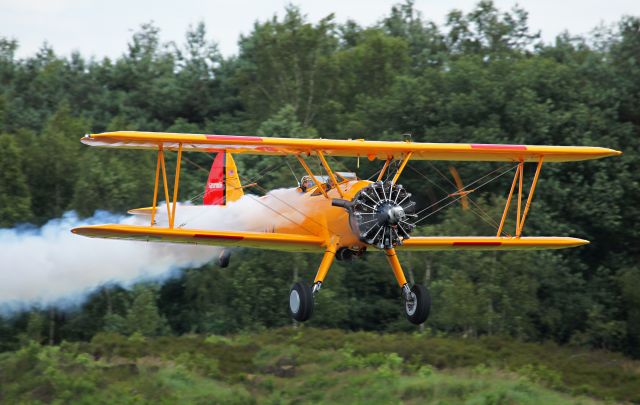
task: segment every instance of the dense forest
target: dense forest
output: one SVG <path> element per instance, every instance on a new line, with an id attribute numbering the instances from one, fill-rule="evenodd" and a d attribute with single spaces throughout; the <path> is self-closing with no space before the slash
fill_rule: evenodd
<path id="1" fill-rule="evenodd" d="M 0 36 L 0 227 L 10 228 L 27 223 L 39 226 L 72 210 L 88 218 L 98 209 L 123 214 L 127 209 L 150 205 L 156 156 L 150 152 L 97 150 L 80 144 L 82 134 L 110 130 L 138 130 L 250 135 L 401 140 L 409 132 L 415 142 L 511 143 L 603 146 L 624 151 L 621 157 L 585 162 L 545 165 L 525 232 L 530 235 L 569 235 L 593 241 L 589 246 L 561 251 L 531 252 L 405 253 L 401 258 L 410 279 L 426 283 L 434 296 L 432 314 L 424 329 L 433 335 L 473 337 L 495 335 L 618 351 L 640 357 L 640 189 L 639 182 L 640 116 L 640 16 L 623 17 L 614 27 L 598 27 L 586 38 L 564 33 L 548 44 L 529 28 L 525 9 L 499 10 L 488 0 L 467 12 L 451 10 L 443 27 L 428 21 L 409 1 L 395 6 L 377 23 L 366 28 L 353 21 L 337 23 L 332 15 L 312 24 L 299 8 L 289 7 L 280 16 L 257 22 L 251 32 L 239 39 L 239 54 L 223 58 L 203 23 L 189 28 L 184 43 L 161 43 L 159 27 L 147 22 L 134 33 L 121 58 L 96 60 L 76 53 L 62 58 L 46 43 L 35 56 L 17 59 L 18 41 Z M 212 264 L 182 271 L 163 283 L 142 283 L 130 288 L 109 284 L 93 292 L 81 306 L 71 308 L 41 307 L 0 316 L 0 351 L 14 350 L 29 342 L 87 341 L 99 333 L 115 332 L 125 335 L 225 334 L 291 325 L 287 310 L 288 290 L 294 279 L 311 280 L 320 256 L 244 250 L 234 252 L 228 269 Z M 372 331 L 409 331 L 415 329 L 403 319 L 398 288 L 383 256 L 372 252 L 360 261 L 333 264 L 310 326 Z M 456 203 L 432 216 L 416 234 L 478 235 L 494 233 L 511 182 L 506 175 L 475 196 L 468 210 Z M 417 162 L 402 180 L 426 207 L 451 189 L 447 163 Z M 253 193 L 296 184 L 284 158 L 237 157 L 240 175 L 259 182 Z M 180 197 L 186 201 L 202 191 L 210 156 L 189 154 Z M 453 163 L 466 183 L 498 165 Z M 366 179 L 376 168 L 364 161 L 358 173 Z M 340 162 L 355 171 L 355 159 Z"/>

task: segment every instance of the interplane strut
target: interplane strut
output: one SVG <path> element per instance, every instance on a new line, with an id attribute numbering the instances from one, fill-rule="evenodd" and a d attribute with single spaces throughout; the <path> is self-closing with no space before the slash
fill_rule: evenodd
<path id="1" fill-rule="evenodd" d="M 499 237 L 502 233 L 504 226 L 510 207 L 517 182 L 518 185 L 518 197 L 516 217 L 515 237 L 520 239 L 527 215 L 529 211 L 542 166 L 544 157 L 540 155 L 537 165 L 534 177 L 531 184 L 524 210 L 522 210 L 522 203 L 524 162 L 521 161 L 518 165 L 507 199 L 496 236 Z"/>
<path id="2" fill-rule="evenodd" d="M 163 185 L 167 210 L 168 222 L 169 229 L 173 229 L 176 215 L 177 204 L 182 155 L 182 143 L 179 143 L 176 168 L 173 192 L 173 202 L 169 198 L 169 192 L 164 151 L 163 145 L 161 143 L 158 148 L 157 162 L 155 176 L 154 193 L 151 214 L 151 226 L 155 225 L 155 214 L 156 216 L 158 197 L 160 172 L 162 172 Z"/>

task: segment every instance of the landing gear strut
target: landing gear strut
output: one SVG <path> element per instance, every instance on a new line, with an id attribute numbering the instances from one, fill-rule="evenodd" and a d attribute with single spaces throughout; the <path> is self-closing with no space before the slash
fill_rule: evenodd
<path id="1" fill-rule="evenodd" d="M 223 249 L 220 253 L 218 259 L 218 263 L 220 267 L 224 268 L 228 267 L 230 261 L 231 251 L 227 249 Z"/>
<path id="2" fill-rule="evenodd" d="M 314 297 L 320 290 L 329 268 L 336 256 L 336 251 L 340 254 L 345 254 L 345 249 L 336 250 L 338 244 L 332 241 L 327 247 L 312 286 L 297 281 L 290 290 L 289 305 L 290 314 L 296 321 L 303 322 L 309 319 L 313 313 L 314 307 Z M 431 304 L 431 298 L 427 288 L 417 283 L 411 288 L 406 280 L 394 248 L 384 250 L 388 261 L 391 266 L 397 281 L 402 290 L 405 315 L 410 322 L 417 325 L 424 323 L 429 316 Z"/>
<path id="3" fill-rule="evenodd" d="M 424 286 L 417 284 L 410 288 L 402 269 L 396 254 L 395 249 L 387 249 L 386 252 L 387 259 L 392 268 L 397 281 L 402 290 L 405 314 L 408 320 L 412 323 L 418 325 L 424 323 L 427 319 L 430 313 L 431 301 L 430 295 L 428 291 Z"/>
<path id="4" fill-rule="evenodd" d="M 310 318 L 313 312 L 314 304 L 314 297 L 320 290 L 325 277 L 332 263 L 336 256 L 337 240 L 332 240 L 327 246 L 323 258 L 316 275 L 313 286 L 309 286 L 305 284 L 298 282 L 293 285 L 290 292 L 289 307 L 291 315 L 294 319 L 300 322 L 304 322 Z"/>

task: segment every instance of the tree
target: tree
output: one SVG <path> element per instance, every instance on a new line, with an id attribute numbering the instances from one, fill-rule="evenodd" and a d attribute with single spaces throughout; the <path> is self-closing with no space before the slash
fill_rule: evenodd
<path id="1" fill-rule="evenodd" d="M 126 318 L 127 329 L 129 333 L 139 333 L 145 336 L 156 336 L 166 332 L 166 319 L 159 314 L 155 296 L 152 290 L 148 287 L 140 286 L 135 293 L 135 297 L 128 311 Z"/>
<path id="2" fill-rule="evenodd" d="M 244 156 L 238 159 L 239 172 L 242 177 L 244 182 L 250 182 L 260 179 L 260 192 L 263 193 L 270 189 L 285 186 L 290 186 L 293 182 L 291 170 L 287 167 L 288 157 L 249 156 Z M 309 138 L 317 136 L 317 131 L 311 127 L 305 127 L 298 119 L 294 107 L 290 105 L 285 105 L 271 117 L 264 121 L 258 129 L 257 134 L 261 136 L 286 137 L 298 137 Z"/>
<path id="3" fill-rule="evenodd" d="M 150 162 L 152 158 L 151 154 L 145 154 L 141 156 L 139 152 L 134 155 L 129 151 L 90 150 L 86 149 L 76 163 L 79 171 L 73 192 L 69 207 L 75 209 L 81 216 L 91 216 L 97 209 L 106 210 L 115 213 L 123 213 L 132 207 L 148 205 L 153 197 L 153 170 Z M 138 170 L 132 171 L 131 166 L 138 166 Z M 162 195 L 162 190 L 158 193 Z"/>
<path id="4" fill-rule="evenodd" d="M 298 8 L 291 6 L 286 9 L 286 14 L 281 22 L 275 16 L 272 20 L 262 23 L 256 23 L 254 30 L 248 37 L 241 37 L 236 80 L 239 84 L 241 97 L 247 108 L 258 122 L 263 121 L 286 105 L 292 105 L 303 127 L 311 126 L 320 113 L 324 102 L 328 100 L 334 87 L 335 69 L 331 56 L 338 44 L 334 31 L 333 15 L 323 18 L 314 26 L 307 22 L 305 17 Z"/>
<path id="5" fill-rule="evenodd" d="M 22 159 L 22 152 L 11 135 L 5 134 L 0 134 L 0 227 L 9 227 L 21 222 L 25 223 L 30 221 L 31 217 L 31 198 L 25 175 L 22 171 L 23 164 Z"/>
<path id="6" fill-rule="evenodd" d="M 444 36 L 433 22 L 424 20 L 422 14 L 415 7 L 413 0 L 407 0 L 403 3 L 394 5 L 391 10 L 390 15 L 382 20 L 381 26 L 385 32 L 394 37 L 403 38 L 408 44 L 412 62 L 412 67 L 417 70 L 427 68 L 431 66 L 441 65 L 445 60 L 447 56 L 447 48 Z"/>
<path id="7" fill-rule="evenodd" d="M 311 127 L 305 127 L 298 119 L 296 115 L 296 109 L 290 104 L 284 106 L 271 117 L 263 122 L 258 129 L 257 134 L 261 136 L 286 137 L 307 138 L 313 138 L 318 136 L 317 131 Z"/>
<path id="8" fill-rule="evenodd" d="M 41 136 L 36 138 L 27 168 L 28 181 L 32 197 L 33 212 L 38 222 L 61 216 L 63 212 L 69 208 L 73 197 L 76 180 L 78 176 L 79 154 L 82 145 L 79 141 L 80 137 L 87 132 L 88 126 L 83 120 L 73 117 L 68 103 L 62 103 L 58 110 L 49 120 Z"/>
<path id="9" fill-rule="evenodd" d="M 35 310 L 30 312 L 28 317 L 24 339 L 38 343 L 42 343 L 44 334 L 45 322 L 45 318 L 39 311 Z"/>
<path id="10" fill-rule="evenodd" d="M 528 13 L 523 9 L 517 6 L 513 8 L 511 13 L 506 12 L 501 15 L 492 0 L 481 0 L 474 10 L 466 15 L 458 9 L 448 13 L 446 25 L 450 28 L 447 37 L 448 48 L 455 53 L 479 53 L 491 58 L 498 57 L 502 54 L 511 54 L 523 52 L 539 37 L 540 33 L 530 33 L 528 25 Z"/>
<path id="11" fill-rule="evenodd" d="M 626 319 L 627 343 L 626 348 L 634 357 L 640 357 L 640 270 L 636 267 L 632 267 L 621 272 L 619 281 L 622 291 L 622 299 L 625 307 Z"/>
<path id="12" fill-rule="evenodd" d="M 195 26 L 190 26 L 186 34 L 186 41 L 183 47 L 175 50 L 177 70 L 175 78 L 177 88 L 176 95 L 181 98 L 177 101 L 178 110 L 177 114 L 188 121 L 196 123 L 204 123 L 206 119 L 213 117 L 221 113 L 225 108 L 226 101 L 229 96 L 225 90 L 220 88 L 220 81 L 217 77 L 223 59 L 215 42 L 208 41 L 206 37 L 206 29 L 204 23 L 200 22 Z"/>

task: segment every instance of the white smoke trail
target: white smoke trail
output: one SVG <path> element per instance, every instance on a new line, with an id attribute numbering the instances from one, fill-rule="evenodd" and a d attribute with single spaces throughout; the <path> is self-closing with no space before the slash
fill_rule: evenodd
<path id="1" fill-rule="evenodd" d="M 205 264 L 218 256 L 220 249 L 215 247 L 100 239 L 83 237 L 69 232 L 73 227 L 103 223 L 120 223 L 148 225 L 148 216 L 129 217 L 117 216 L 104 212 L 98 212 L 90 219 L 79 219 L 72 211 L 59 219 L 53 220 L 37 230 L 29 230 L 24 228 L 0 229 L 0 312 L 10 312 L 34 305 L 51 305 L 66 306 L 79 304 L 89 294 L 102 285 L 114 283 L 129 286 L 139 281 L 167 279 L 179 269 L 199 266 Z M 226 207 L 180 205 L 177 211 L 176 226 L 195 229 L 236 230 L 259 231 L 291 221 L 301 223 L 305 215 L 289 208 L 288 205 L 304 207 L 300 202 L 301 196 L 296 190 L 274 190 L 266 197 L 261 199 L 248 195 Z M 160 227 L 167 222 L 166 210 L 160 209 L 157 215 Z M 273 211 L 289 211 L 284 218 Z"/>

